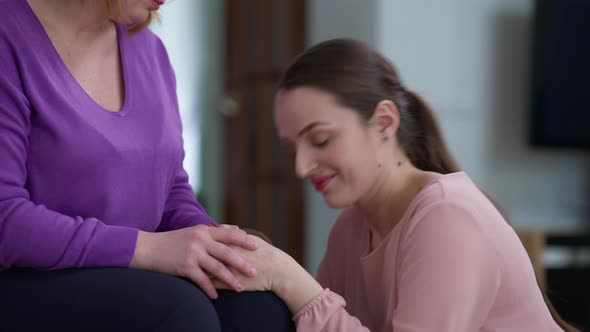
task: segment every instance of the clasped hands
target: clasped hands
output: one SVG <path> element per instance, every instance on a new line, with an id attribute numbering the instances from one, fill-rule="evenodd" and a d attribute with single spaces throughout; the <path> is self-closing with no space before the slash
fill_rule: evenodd
<path id="1" fill-rule="evenodd" d="M 258 237 L 248 234 L 236 226 L 228 225 L 199 225 L 177 230 L 157 233 L 140 231 L 131 267 L 155 271 L 187 278 L 194 282 L 211 298 L 217 298 L 216 288 L 230 288 L 239 292 L 246 290 L 273 291 L 275 274 L 282 261 L 293 260 L 289 256 Z"/>

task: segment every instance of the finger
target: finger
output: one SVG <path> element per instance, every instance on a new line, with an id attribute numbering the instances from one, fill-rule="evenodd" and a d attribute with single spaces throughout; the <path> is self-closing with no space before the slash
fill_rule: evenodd
<path id="1" fill-rule="evenodd" d="M 211 281 L 213 285 L 216 289 L 231 289 L 229 290 L 233 289 L 225 283 L 216 278 L 212 278 Z"/>
<path id="2" fill-rule="evenodd" d="M 212 299 L 217 299 L 218 296 L 216 290 L 211 281 L 209 277 L 199 268 L 195 268 L 191 270 L 189 277 L 194 282 Z"/>
<path id="3" fill-rule="evenodd" d="M 214 242 L 207 246 L 207 252 L 218 260 L 236 269 L 241 273 L 247 276 L 253 277 L 256 275 L 256 271 L 254 267 L 249 263 L 239 254 L 234 250 L 220 242 Z"/>
<path id="4" fill-rule="evenodd" d="M 223 228 L 229 229 L 240 230 L 241 230 L 239 226 L 230 224 L 220 224 L 219 226 Z"/>
<path id="5" fill-rule="evenodd" d="M 229 225 L 225 225 L 225 226 L 213 228 L 210 232 L 212 238 L 219 242 L 229 245 L 231 244 L 236 245 L 242 247 L 246 249 L 255 250 L 258 246 L 257 242 L 254 237 L 249 235 L 244 231 L 234 226 Z"/>
<path id="6" fill-rule="evenodd" d="M 232 272 L 229 271 L 225 265 L 213 257 L 209 256 L 205 256 L 204 258 L 200 260 L 200 265 L 202 269 L 207 271 L 211 275 L 216 278 L 225 283 L 238 292 L 241 292 L 244 288 Z"/>
<path id="7" fill-rule="evenodd" d="M 256 237 L 260 238 L 266 242 L 270 244 L 272 244 L 272 242 L 270 238 L 262 232 L 255 229 L 245 228 L 242 229 L 247 233 L 247 234 L 256 236 Z"/>

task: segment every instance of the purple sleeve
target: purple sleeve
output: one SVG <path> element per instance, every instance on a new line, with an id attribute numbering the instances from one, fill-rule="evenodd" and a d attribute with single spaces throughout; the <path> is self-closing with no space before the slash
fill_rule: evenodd
<path id="1" fill-rule="evenodd" d="M 48 209 L 31 201 L 29 193 L 25 186 L 27 179 L 27 151 L 31 112 L 29 103 L 23 92 L 14 69 L 6 65 L 0 55 L 0 271 L 12 267 L 26 267 L 42 269 L 56 269 L 76 267 L 128 266 L 134 253 L 138 230 L 133 228 L 106 225 L 97 219 L 67 216 Z"/>
<path id="2" fill-rule="evenodd" d="M 205 224 L 216 223 L 213 219 L 209 217 L 204 209 L 197 200 L 195 195 L 188 181 L 188 176 L 185 170 L 181 168 L 175 179 L 165 204 L 163 216 L 161 223 L 156 231 L 166 231 L 184 228 L 200 224 Z"/>
<path id="3" fill-rule="evenodd" d="M 195 195 L 189 183 L 189 177 L 182 165 L 178 165 L 179 170 L 176 175 L 170 191 L 166 200 L 161 222 L 156 231 L 160 232 L 180 229 L 201 224 L 217 223 L 210 217 L 209 217 L 205 210 L 197 200 Z M 167 68 L 168 78 L 169 82 L 173 85 L 173 90 L 176 91 L 176 78 L 165 48 L 160 39 L 157 40 L 161 55 L 160 59 L 162 68 Z M 182 126 L 178 103 L 178 99 L 174 98 L 175 105 L 174 109 L 180 144 L 182 145 Z M 184 160 L 185 153 L 183 149 L 182 160 Z"/>

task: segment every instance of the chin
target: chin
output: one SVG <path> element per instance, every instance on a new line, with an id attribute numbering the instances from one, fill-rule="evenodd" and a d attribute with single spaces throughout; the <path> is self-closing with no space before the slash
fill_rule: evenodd
<path id="1" fill-rule="evenodd" d="M 146 21 L 149 17 L 150 13 L 149 11 L 144 11 L 146 12 L 139 13 L 135 13 L 131 15 L 129 15 L 118 21 L 120 24 L 132 26 L 141 24 Z"/>
<path id="2" fill-rule="evenodd" d="M 137 15 L 133 17 L 133 21 L 132 25 L 138 25 L 143 23 L 149 18 L 150 14 L 149 10 L 147 13 L 147 15 Z"/>
<path id="3" fill-rule="evenodd" d="M 354 205 L 354 202 L 348 199 L 341 197 L 332 197 L 329 195 L 324 194 L 324 198 L 325 202 L 326 203 L 328 207 L 337 209 L 342 208 L 346 208 L 350 207 Z"/>

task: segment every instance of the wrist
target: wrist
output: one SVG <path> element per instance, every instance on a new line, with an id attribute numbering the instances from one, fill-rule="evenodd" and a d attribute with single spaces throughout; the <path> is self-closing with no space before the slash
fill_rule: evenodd
<path id="1" fill-rule="evenodd" d="M 137 269 L 149 270 L 149 266 L 148 262 L 149 256 L 150 258 L 149 249 L 150 233 L 142 231 L 139 231 L 135 248 L 132 260 L 129 266 L 130 268 Z"/>
<path id="2" fill-rule="evenodd" d="M 293 315 L 299 312 L 304 306 L 322 293 L 324 289 L 310 274 L 293 259 L 289 256 L 285 255 L 287 260 L 286 264 L 278 265 L 282 267 L 276 272 L 279 274 L 274 280 L 272 287 L 272 291 L 286 303 Z"/>

